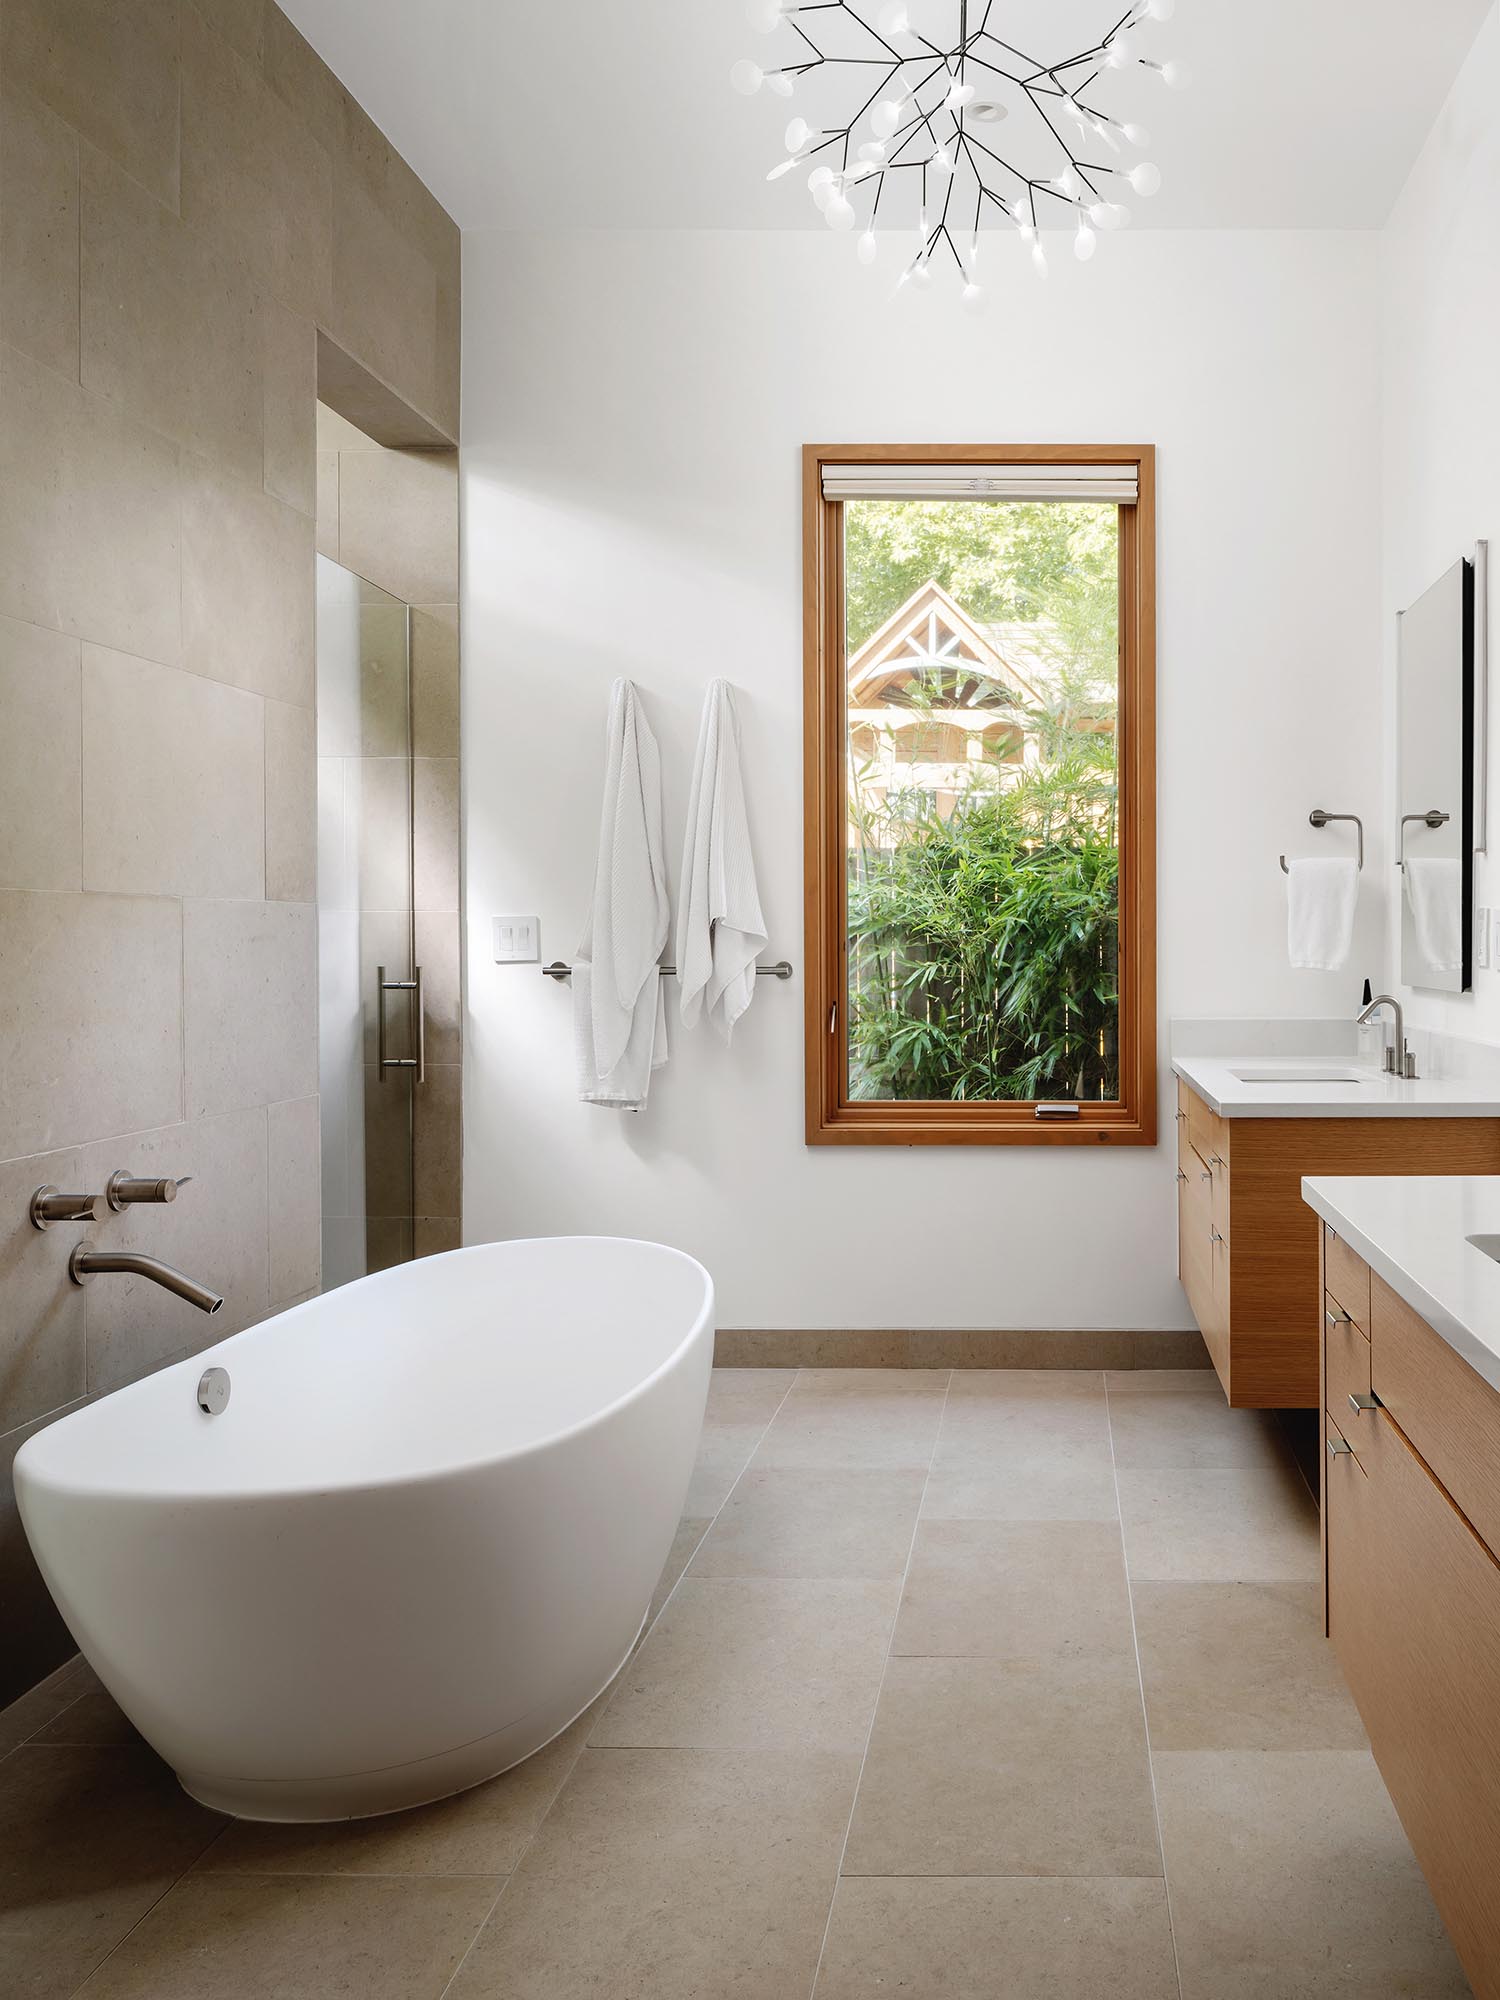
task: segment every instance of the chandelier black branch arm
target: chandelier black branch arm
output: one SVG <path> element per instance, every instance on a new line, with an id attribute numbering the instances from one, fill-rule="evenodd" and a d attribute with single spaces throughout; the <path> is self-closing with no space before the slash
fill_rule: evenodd
<path id="1" fill-rule="evenodd" d="M 912 29 L 905 0 L 885 0 L 874 23 L 852 0 L 748 0 L 752 24 L 768 33 L 789 26 L 808 54 L 773 70 L 743 59 L 730 71 L 733 88 L 749 96 L 764 87 L 785 98 L 808 76 L 861 76 L 858 107 L 842 123 L 817 129 L 795 116 L 785 130 L 786 157 L 767 174 L 773 180 L 813 161 L 808 191 L 832 228 L 853 229 L 869 183 L 869 205 L 858 248 L 861 262 L 874 262 L 878 247 L 874 227 L 890 176 L 920 172 L 915 251 L 901 272 L 900 285 L 929 283 L 934 256 L 946 244 L 963 281 L 964 303 L 983 303 L 977 272 L 982 226 L 988 216 L 1013 228 L 1030 247 L 1034 266 L 1045 276 L 1047 259 L 1039 234 L 1038 195 L 1075 217 L 1074 253 L 1083 261 L 1095 254 L 1097 231 L 1123 227 L 1130 212 L 1113 190 L 1151 197 L 1160 186 L 1160 172 L 1146 159 L 1129 166 L 1081 157 L 1096 145 L 1116 154 L 1150 143 L 1143 129 L 1102 109 L 1095 100 L 1113 72 L 1145 67 L 1171 87 L 1188 82 L 1185 64 L 1153 58 L 1137 47 L 1136 30 L 1171 18 L 1176 0 L 1135 0 L 1095 44 L 1049 63 L 1007 41 L 989 24 L 1005 0 L 986 0 L 977 28 L 969 29 L 969 0 L 956 0 L 957 38 L 947 47 Z M 1028 171 L 984 142 L 973 123 L 1005 118 L 1005 104 L 980 100 L 975 76 L 1018 93 L 1042 130 L 1035 136 L 1054 172 Z M 825 45 L 816 16 L 844 17 L 879 53 L 845 53 Z M 972 193 L 973 223 L 962 249 L 949 216 L 968 213 Z M 936 214 L 928 206 L 933 186 L 942 189 Z M 1076 146 L 1063 128 L 1077 125 Z M 870 90 L 868 71 L 880 74 Z"/>

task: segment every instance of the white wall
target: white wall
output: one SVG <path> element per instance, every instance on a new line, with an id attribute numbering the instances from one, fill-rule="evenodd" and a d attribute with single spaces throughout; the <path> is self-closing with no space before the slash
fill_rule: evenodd
<path id="1" fill-rule="evenodd" d="M 1166 1015 L 1348 1014 L 1385 950 L 1378 898 L 1368 898 L 1350 971 L 1334 977 L 1288 970 L 1278 852 L 1332 852 L 1342 836 L 1306 827 L 1311 806 L 1378 816 L 1380 793 L 1377 244 L 1371 235 L 1147 233 L 1107 240 L 1087 271 L 1062 254 L 1047 285 L 991 252 L 992 312 L 971 321 L 946 291 L 887 304 L 894 269 L 861 270 L 847 241 L 820 233 L 465 236 L 465 686 L 470 1054 L 466 1078 L 466 1237 L 595 1230 L 661 1237 L 700 1254 L 718 1279 L 724 1326 L 1160 1327 L 1191 1324 L 1177 1281 L 1170 1078 L 1163 1072 L 1163 1145 L 1150 1151 L 805 1148 L 802 1141 L 801 989 L 764 983 L 731 1052 L 683 1032 L 639 1119 L 579 1107 L 572 1097 L 568 990 L 488 958 L 489 912 L 539 911 L 544 958 L 573 955 L 591 886 L 607 683 L 622 671 L 638 680 L 663 747 L 674 863 L 703 684 L 723 672 L 742 690 L 748 778 L 772 953 L 802 961 L 799 445 L 808 440 L 1149 440 L 1160 446 L 1160 971 L 1163 1057 Z"/>
<path id="2" fill-rule="evenodd" d="M 1500 653 L 1495 605 L 1500 593 L 1500 126 L 1494 111 L 1500 86 L 1500 9 L 1491 11 L 1383 235 L 1381 274 L 1384 426 L 1383 616 L 1386 712 L 1386 826 L 1392 825 L 1395 807 L 1395 615 L 1481 538 L 1491 542 L 1491 724 L 1489 754 L 1491 855 L 1477 863 L 1476 902 L 1487 907 L 1500 901 Z M 1474 991 L 1461 996 L 1415 993 L 1393 982 L 1413 1024 L 1488 1042 L 1500 1042 L 1500 972 L 1476 969 Z M 1399 983 L 1400 927 L 1393 922 L 1388 946 L 1390 979 Z M 1395 875 L 1388 846 L 1385 867 Z"/>

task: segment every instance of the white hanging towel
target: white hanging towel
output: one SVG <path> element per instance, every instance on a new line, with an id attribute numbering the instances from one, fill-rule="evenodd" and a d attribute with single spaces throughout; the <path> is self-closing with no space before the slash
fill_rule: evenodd
<path id="1" fill-rule="evenodd" d="M 681 876 L 677 953 L 681 1016 L 686 1025 L 694 1026 L 704 1008 L 726 1043 L 754 996 L 756 959 L 768 940 L 758 894 L 744 792 L 739 729 L 733 689 L 725 679 L 715 679 L 707 690 L 702 714 L 688 810 Z"/>
<path id="2" fill-rule="evenodd" d="M 607 740 L 607 765 L 592 904 L 572 979 L 579 1096 L 584 1102 L 637 1111 L 646 1101 L 651 1072 L 667 1061 L 665 1010 L 658 963 L 668 936 L 670 917 L 663 844 L 659 750 L 632 682 L 620 677 L 611 688 Z"/>
<path id="3" fill-rule="evenodd" d="M 1307 858 L 1288 861 L 1288 946 L 1291 965 L 1298 969 L 1337 970 L 1346 964 L 1351 947 L 1358 890 L 1358 865 L 1353 858 Z"/>
<path id="4" fill-rule="evenodd" d="M 1453 857 L 1407 858 L 1404 869 L 1406 893 L 1412 911 L 1417 947 L 1429 968 L 1439 971 L 1456 971 L 1462 966 L 1462 861 Z"/>

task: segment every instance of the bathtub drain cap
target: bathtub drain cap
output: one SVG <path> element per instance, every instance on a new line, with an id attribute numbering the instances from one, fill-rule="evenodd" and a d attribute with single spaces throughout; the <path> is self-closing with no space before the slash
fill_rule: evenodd
<path id="1" fill-rule="evenodd" d="M 200 1410 L 211 1416 L 221 1413 L 227 1405 L 231 1391 L 231 1384 L 228 1372 L 221 1367 L 215 1366 L 206 1370 L 201 1377 L 197 1387 L 197 1400 Z"/>

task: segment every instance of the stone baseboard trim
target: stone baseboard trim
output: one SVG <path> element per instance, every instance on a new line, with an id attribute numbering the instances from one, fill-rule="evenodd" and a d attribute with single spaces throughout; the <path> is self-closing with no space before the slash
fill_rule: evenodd
<path id="1" fill-rule="evenodd" d="M 721 1367 L 993 1368 L 1115 1370 L 1212 1367 L 1201 1336 L 1196 1330 L 1177 1331 L 1087 1330 L 860 1330 L 718 1329 L 714 1363 Z"/>

